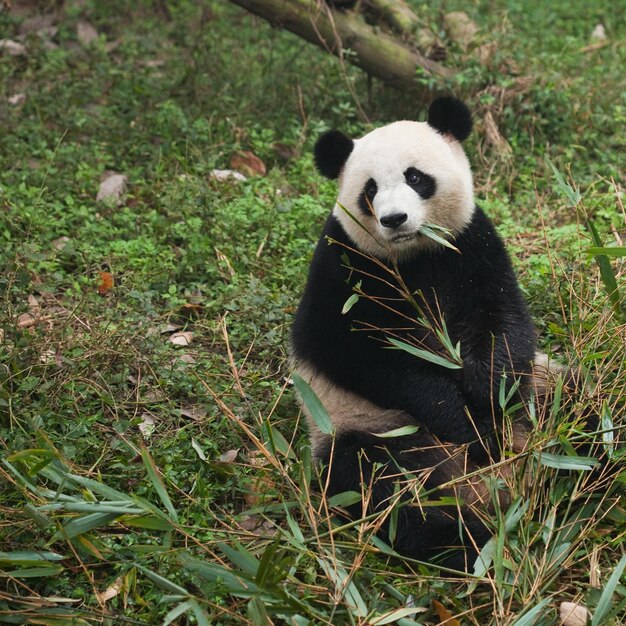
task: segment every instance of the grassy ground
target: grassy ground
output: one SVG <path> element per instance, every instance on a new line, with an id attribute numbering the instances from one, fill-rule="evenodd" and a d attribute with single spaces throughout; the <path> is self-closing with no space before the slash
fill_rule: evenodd
<path id="1" fill-rule="evenodd" d="M 421 564 L 398 565 L 375 556 L 381 545 L 367 541 L 372 525 L 333 530 L 325 504 L 308 488 L 312 467 L 286 360 L 289 327 L 321 224 L 334 199 L 334 186 L 315 174 L 309 150 L 317 134 L 330 126 L 357 134 L 385 121 L 423 116 L 431 91 L 420 102 L 374 83 L 369 92 L 365 77 L 295 38 L 221 2 L 69 2 L 47 23 L 35 23 L 32 16 L 52 14 L 53 5 L 14 2 L 12 12 L 0 12 L 0 37 L 25 43 L 24 55 L 0 52 L 0 572 L 0 623 L 67 624 L 272 624 L 557 624 L 561 601 L 582 602 L 594 612 L 594 624 L 622 624 L 626 616 L 626 587 L 621 584 L 626 513 L 619 499 L 625 477 L 592 475 L 571 455 L 572 419 L 588 405 L 603 413 L 605 427 L 622 424 L 625 393 L 625 308 L 606 294 L 613 278 L 624 295 L 624 261 L 620 256 L 593 258 L 590 224 L 597 230 L 600 245 L 624 245 L 626 12 L 612 2 L 432 2 L 419 10 L 428 26 L 440 33 L 442 11 L 466 10 L 479 25 L 478 42 L 495 44 L 487 67 L 467 58 L 450 43 L 451 63 L 464 68 L 448 88 L 467 99 L 477 115 L 477 131 L 468 143 L 479 199 L 507 240 L 546 350 L 582 365 L 591 382 L 585 398 L 575 406 L 557 403 L 536 435 L 536 452 L 550 444 L 554 458 L 530 455 L 512 486 L 512 506 L 493 520 L 497 535 L 484 557 L 493 565 L 476 577 L 441 578 L 438 571 Z M 209 175 L 242 149 L 262 158 L 269 172 L 243 182 L 217 182 Z M 122 203 L 96 202 L 99 183 L 109 170 L 129 177 Z M 483 121 L 490 114 L 511 148 L 498 143 Z M 602 22 L 609 39 L 591 46 L 590 33 Z M 86 19 L 98 32 L 91 44 L 79 41 Z M 569 179 L 559 184 L 545 157 Z M 574 467 L 567 474 L 549 465 Z"/>

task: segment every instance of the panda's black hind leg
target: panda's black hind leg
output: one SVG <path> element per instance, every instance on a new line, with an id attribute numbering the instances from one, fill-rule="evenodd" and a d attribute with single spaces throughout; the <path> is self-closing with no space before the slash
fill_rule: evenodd
<path id="1" fill-rule="evenodd" d="M 391 515 L 387 515 L 378 535 L 402 556 L 433 563 L 460 571 L 471 569 L 480 549 L 491 535 L 487 527 L 469 507 L 460 505 L 432 506 L 420 506 L 415 492 L 418 487 L 429 492 L 423 499 L 431 501 L 438 500 L 441 495 L 450 496 L 453 492 L 447 489 L 438 493 L 432 490 L 449 481 L 460 463 L 451 458 L 449 453 L 429 435 L 420 433 L 385 439 L 370 433 L 351 431 L 339 434 L 317 454 L 322 464 L 321 485 L 327 497 L 348 491 L 363 493 L 367 506 L 359 502 L 344 508 L 351 519 L 357 519 L 375 512 L 383 512 L 398 498 L 394 538 L 390 539 Z M 414 487 L 409 488 L 409 480 Z"/>

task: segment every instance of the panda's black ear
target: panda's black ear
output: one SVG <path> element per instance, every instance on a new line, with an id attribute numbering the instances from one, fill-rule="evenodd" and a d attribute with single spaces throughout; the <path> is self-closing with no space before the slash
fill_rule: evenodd
<path id="1" fill-rule="evenodd" d="M 339 131 L 332 130 L 327 132 L 320 136 L 315 145 L 314 150 L 314 158 L 316 167 L 321 174 L 330 179 L 336 179 L 351 153 L 355 143 L 349 138 Z"/>
<path id="2" fill-rule="evenodd" d="M 452 135 L 456 139 L 461 142 L 467 138 L 471 132 L 472 128 L 472 123 L 471 114 L 467 106 L 460 100 L 451 96 L 436 98 L 429 107 L 428 116 L 428 124 L 440 133 Z"/>

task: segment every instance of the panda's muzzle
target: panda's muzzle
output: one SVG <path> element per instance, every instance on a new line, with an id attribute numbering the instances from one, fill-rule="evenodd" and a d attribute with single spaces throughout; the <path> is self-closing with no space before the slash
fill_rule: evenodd
<path id="1" fill-rule="evenodd" d="M 395 229 L 399 227 L 407 221 L 408 217 L 407 213 L 393 213 L 389 215 L 386 215 L 380 218 L 380 222 L 383 227 L 391 229 Z"/>

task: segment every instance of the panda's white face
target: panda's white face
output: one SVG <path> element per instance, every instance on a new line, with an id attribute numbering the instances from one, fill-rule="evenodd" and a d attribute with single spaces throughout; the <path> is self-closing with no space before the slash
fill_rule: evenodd
<path id="1" fill-rule="evenodd" d="M 472 175 L 468 160 L 459 141 L 450 134 L 442 134 L 425 122 L 400 121 L 377 129 L 353 142 L 353 147 L 339 174 L 339 191 L 334 213 L 348 235 L 360 250 L 384 258 L 409 256 L 415 252 L 436 244 L 419 232 L 427 222 L 443 227 L 458 235 L 470 221 L 474 210 Z"/>

